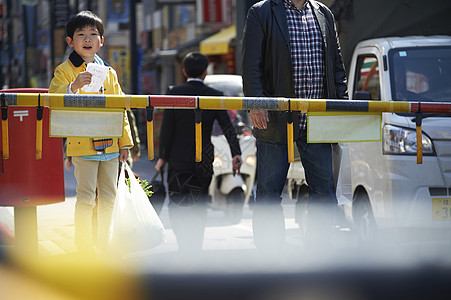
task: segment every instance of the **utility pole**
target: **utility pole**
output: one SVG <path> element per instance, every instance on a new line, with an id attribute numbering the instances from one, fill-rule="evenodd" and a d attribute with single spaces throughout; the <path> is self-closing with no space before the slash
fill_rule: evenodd
<path id="1" fill-rule="evenodd" d="M 27 5 L 22 5 L 22 12 L 23 20 L 22 24 L 23 28 L 22 27 L 23 35 L 23 40 L 24 50 L 23 48 L 24 54 L 24 66 L 23 83 L 23 87 L 28 87 L 28 56 L 28 26 L 28 22 Z"/>
<path id="2" fill-rule="evenodd" d="M 10 0 L 6 0 L 7 12 L 7 29 L 8 57 L 8 65 L 7 69 L 8 87 L 12 87 L 11 86 L 12 62 L 14 53 L 13 48 L 13 35 L 12 14 L 12 1 Z"/>
<path id="3" fill-rule="evenodd" d="M 130 23 L 129 21 L 130 31 L 130 47 L 131 79 L 131 94 L 138 94 L 138 72 L 137 57 L 138 53 L 137 50 L 137 46 L 136 31 L 137 33 L 136 24 L 136 5 L 135 0 L 129 0 L 130 7 L 129 12 L 130 16 L 129 17 Z"/>
<path id="4" fill-rule="evenodd" d="M 51 80 L 53 74 L 53 70 L 55 63 L 55 56 L 54 41 L 55 19 L 55 15 L 54 11 L 55 8 L 54 1 L 49 1 L 50 10 L 49 15 L 50 19 L 49 26 L 49 30 L 50 50 L 50 63 L 51 73 L 49 77 Z"/>

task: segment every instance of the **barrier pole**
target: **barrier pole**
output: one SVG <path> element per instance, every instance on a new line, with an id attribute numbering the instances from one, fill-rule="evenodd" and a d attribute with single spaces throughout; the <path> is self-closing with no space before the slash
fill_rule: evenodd
<path id="1" fill-rule="evenodd" d="M 18 254 L 23 255 L 29 257 L 38 257 L 38 241 L 37 218 L 37 208 L 35 205 L 30 207 L 14 207 L 15 245 Z"/>

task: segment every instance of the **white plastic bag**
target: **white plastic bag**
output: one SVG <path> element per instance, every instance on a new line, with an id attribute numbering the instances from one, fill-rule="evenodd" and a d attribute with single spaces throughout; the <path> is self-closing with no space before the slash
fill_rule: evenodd
<path id="1" fill-rule="evenodd" d="M 123 256 L 140 251 L 150 250 L 152 248 L 166 242 L 165 231 L 164 227 L 143 189 L 135 177 L 127 163 L 123 163 L 120 174 L 117 193 L 110 224 L 108 237 L 109 247 L 112 253 L 116 253 Z M 125 180 L 125 169 L 129 175 L 130 181 L 130 190 Z"/>

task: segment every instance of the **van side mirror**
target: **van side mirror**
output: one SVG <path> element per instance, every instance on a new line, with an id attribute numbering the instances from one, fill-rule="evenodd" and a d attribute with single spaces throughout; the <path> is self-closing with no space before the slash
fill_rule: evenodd
<path id="1" fill-rule="evenodd" d="M 372 97 L 371 92 L 367 91 L 355 91 L 354 94 L 354 99 L 357 100 L 372 100 Z"/>

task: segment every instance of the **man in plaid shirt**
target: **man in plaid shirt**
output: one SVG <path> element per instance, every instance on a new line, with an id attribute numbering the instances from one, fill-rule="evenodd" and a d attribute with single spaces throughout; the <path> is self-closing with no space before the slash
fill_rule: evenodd
<path id="1" fill-rule="evenodd" d="M 346 78 L 333 16 L 330 10 L 322 3 L 312 0 L 265 0 L 257 3 L 249 9 L 244 30 L 243 42 L 242 69 L 244 93 L 246 97 L 278 97 L 318 99 L 322 98 L 347 99 Z M 334 215 L 337 203 L 332 173 L 332 151 L 331 144 L 315 143 L 307 143 L 306 115 L 295 112 L 284 112 L 261 110 L 251 110 L 250 115 L 254 128 L 253 133 L 257 140 L 257 193 L 253 219 L 254 241 L 258 248 L 278 251 L 284 242 L 285 230 L 283 211 L 281 205 L 281 195 L 286 179 L 289 166 L 287 154 L 286 125 L 289 119 L 294 121 L 294 138 L 300 154 L 309 188 L 308 219 L 307 241 L 312 245 L 326 246 L 321 242 L 327 240 L 332 228 Z"/>

